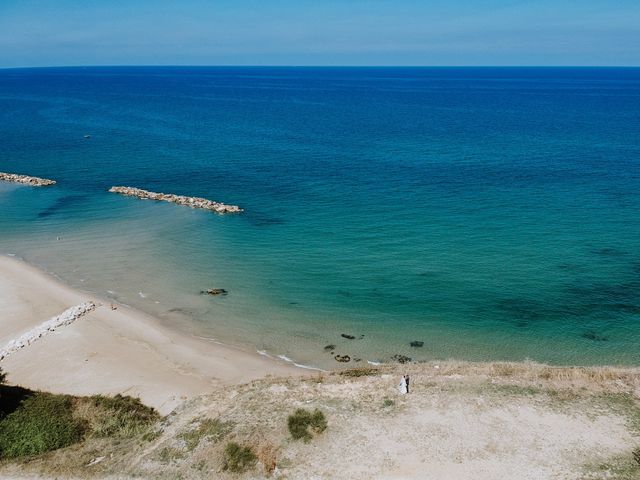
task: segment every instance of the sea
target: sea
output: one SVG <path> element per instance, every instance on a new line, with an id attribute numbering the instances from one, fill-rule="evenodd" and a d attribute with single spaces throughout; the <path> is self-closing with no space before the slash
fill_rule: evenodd
<path id="1" fill-rule="evenodd" d="M 401 354 L 414 360 L 535 361 L 556 364 L 640 365 L 640 68 L 439 68 L 144 67 L 0 69 L 0 171 L 57 179 L 56 186 L 36 188 L 0 182 L 0 254 L 19 257 L 77 288 L 130 305 L 192 335 L 234 345 L 308 367 L 326 369 L 338 365 L 334 355 L 348 355 L 352 367 L 388 361 Z M 243 207 L 243 214 L 229 215 L 107 193 L 113 185 L 206 198 Z M 202 295 L 209 288 L 224 288 L 228 295 Z"/>

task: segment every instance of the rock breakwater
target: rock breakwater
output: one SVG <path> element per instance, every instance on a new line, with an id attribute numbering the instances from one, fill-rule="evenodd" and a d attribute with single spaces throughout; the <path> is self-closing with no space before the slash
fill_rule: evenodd
<path id="1" fill-rule="evenodd" d="M 149 199 L 159 201 L 164 201 L 174 203 L 181 205 L 213 211 L 220 214 L 229 213 L 238 213 L 244 211 L 240 207 L 232 205 L 228 205 L 202 198 L 160 193 L 152 192 L 137 188 L 132 187 L 114 186 L 109 189 L 109 192 L 135 197 L 142 199 Z"/>
<path id="2" fill-rule="evenodd" d="M 91 301 L 69 308 L 61 314 L 48 320 L 6 344 L 0 351 L 0 360 L 2 360 L 11 354 L 31 344 L 37 340 L 63 326 L 69 325 L 88 313 L 94 310 L 97 306 L 94 302 Z"/>
<path id="3" fill-rule="evenodd" d="M 47 186 L 56 184 L 56 181 L 37 177 L 15 174 L 0 172 L 0 181 L 3 181 L 28 185 L 33 186 Z"/>

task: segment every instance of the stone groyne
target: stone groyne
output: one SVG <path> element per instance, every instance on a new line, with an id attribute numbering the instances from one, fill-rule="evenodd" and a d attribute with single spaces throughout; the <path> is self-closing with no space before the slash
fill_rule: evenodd
<path id="1" fill-rule="evenodd" d="M 17 183 L 33 186 L 47 186 L 56 184 L 56 181 L 42 178 L 23 175 L 13 174 L 0 172 L 0 181 L 4 181 L 8 182 Z"/>
<path id="2" fill-rule="evenodd" d="M 136 188 L 130 187 L 114 186 L 109 189 L 109 192 L 118 193 L 123 195 L 136 197 L 142 199 L 148 199 L 160 201 L 164 201 L 174 203 L 181 205 L 213 211 L 220 214 L 229 213 L 238 213 L 244 211 L 240 207 L 216 202 L 202 198 L 152 192 Z"/>
<path id="3" fill-rule="evenodd" d="M 48 320 L 34 328 L 28 331 L 16 339 L 12 340 L 3 347 L 0 351 L 0 361 L 11 354 L 31 344 L 37 340 L 63 326 L 69 325 L 88 313 L 94 310 L 97 306 L 94 302 L 91 301 L 69 308 L 61 314 Z"/>

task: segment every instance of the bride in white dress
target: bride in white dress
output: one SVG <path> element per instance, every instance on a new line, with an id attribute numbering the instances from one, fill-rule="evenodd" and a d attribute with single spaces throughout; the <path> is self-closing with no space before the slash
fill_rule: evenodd
<path id="1" fill-rule="evenodd" d="M 404 394 L 403 395 L 408 393 L 407 387 L 407 383 L 404 374 L 401 378 L 401 380 L 399 386 L 399 390 L 400 394 Z"/>

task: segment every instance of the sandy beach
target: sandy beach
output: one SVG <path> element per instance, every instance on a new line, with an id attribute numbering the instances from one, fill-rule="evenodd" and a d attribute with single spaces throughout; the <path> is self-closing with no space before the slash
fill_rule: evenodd
<path id="1" fill-rule="evenodd" d="M 240 384 L 269 375 L 300 375 L 308 372 L 290 365 L 230 346 L 187 335 L 164 326 L 157 319 L 122 305 L 112 311 L 111 301 L 67 287 L 56 279 L 15 258 L 0 256 L 0 308 L 3 312 L 0 334 L 0 347 L 69 308 L 93 300 L 99 307 L 71 324 L 59 329 L 7 357 L 0 364 L 7 373 L 9 382 L 30 388 L 78 395 L 122 393 L 138 397 L 165 415 L 188 398 L 213 391 L 226 384 Z"/>

